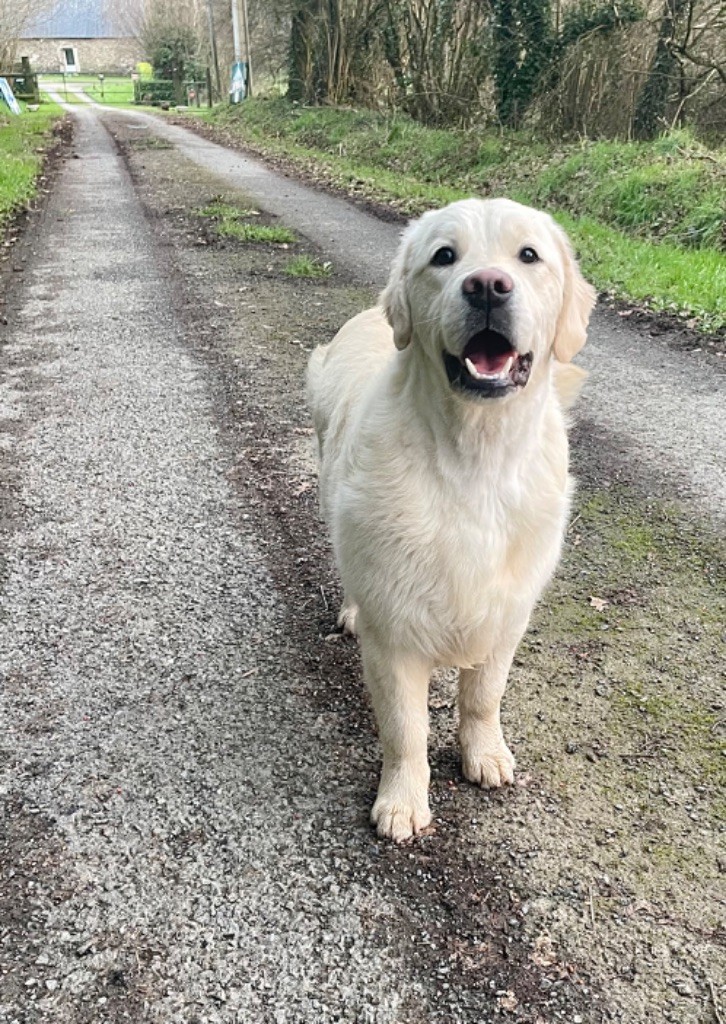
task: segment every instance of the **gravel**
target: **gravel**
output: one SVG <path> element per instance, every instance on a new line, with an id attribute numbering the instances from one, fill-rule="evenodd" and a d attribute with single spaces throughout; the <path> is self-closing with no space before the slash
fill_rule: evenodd
<path id="1" fill-rule="evenodd" d="M 35 940 L 18 947 L 18 935 L 3 929 L 0 1019 L 31 1021 L 116 1020 L 125 1016 L 166 1021 L 285 1020 L 385 1022 L 397 1020 L 407 973 L 394 941 L 369 941 L 367 920 L 387 924 L 391 911 L 368 888 L 365 878 L 342 878 L 327 849 L 320 805 L 355 820 L 361 807 L 333 791 L 332 749 L 316 711 L 297 696 L 295 670 L 285 652 L 285 615 L 227 481 L 232 459 L 219 443 L 211 402 L 199 367 L 180 344 L 186 327 L 175 318 L 170 290 L 137 200 L 106 133 L 92 116 L 81 116 L 76 147 L 80 160 L 67 163 L 48 209 L 38 251 L 29 262 L 3 359 L 10 371 L 3 387 L 4 414 L 12 424 L 5 454 L 23 478 L 14 496 L 13 531 L 7 538 L 0 646 L 3 698 L 4 885 L 26 887 L 17 870 L 30 848 L 52 841 L 56 853 L 31 882 Z"/>

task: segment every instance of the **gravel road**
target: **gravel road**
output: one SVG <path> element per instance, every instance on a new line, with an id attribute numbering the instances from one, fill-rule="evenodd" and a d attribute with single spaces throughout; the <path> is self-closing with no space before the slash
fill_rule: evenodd
<path id="1" fill-rule="evenodd" d="M 331 636 L 336 583 L 316 524 L 308 423 L 299 401 L 305 350 L 356 308 L 383 279 L 400 229 L 148 115 L 76 109 L 74 153 L 62 166 L 50 198 L 3 270 L 7 322 L 0 351 L 0 584 L 0 709 L 0 1022 L 51 1024 L 158 1021 L 164 1024 L 328 1024 L 484 1024 L 488 1021 L 705 1024 L 719 1019 L 723 957 L 723 849 L 710 822 L 711 784 L 688 778 L 650 801 L 689 854 L 642 883 L 649 846 L 634 848 L 626 833 L 643 814 L 641 798 L 606 793 L 594 755 L 562 782 L 545 747 L 510 793 L 483 796 L 461 782 L 451 744 L 433 740 L 435 834 L 400 850 L 377 840 L 365 821 L 376 779 L 377 757 L 353 644 Z M 579 428 L 584 476 L 596 477 L 607 447 L 611 477 L 638 501 L 667 494 L 709 533 L 723 513 L 724 386 L 714 359 L 641 338 L 599 316 L 586 362 L 594 379 Z M 225 189 L 298 230 L 311 251 L 331 257 L 339 273 L 333 285 L 284 281 L 280 253 L 220 246 L 194 211 Z M 570 725 L 554 721 L 571 696 L 541 696 L 553 665 L 537 663 L 536 640 L 531 694 L 519 668 L 514 682 L 523 710 L 511 725 L 522 741 L 552 707 L 551 742 L 561 763 L 563 738 L 582 706 L 573 677 Z M 704 617 L 705 657 L 697 648 L 700 686 L 715 696 L 718 657 Z M 451 739 L 451 692 L 445 679 L 433 694 L 443 738 Z M 624 769 L 602 762 L 603 772 L 618 784 Z M 534 629 L 552 658 L 545 619 Z M 624 835 L 612 867 L 607 849 Z M 698 587 L 714 583 L 700 568 Z"/>

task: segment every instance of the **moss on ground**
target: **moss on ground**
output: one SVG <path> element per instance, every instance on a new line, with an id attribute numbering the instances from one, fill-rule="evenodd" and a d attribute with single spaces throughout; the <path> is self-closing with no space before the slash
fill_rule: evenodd
<path id="1" fill-rule="evenodd" d="M 671 507 L 636 501 L 628 491 L 584 491 L 578 502 L 562 567 L 534 619 L 532 639 L 524 638 L 521 663 L 536 666 L 541 675 L 550 678 L 555 670 L 574 683 L 578 694 L 569 706 L 559 723 L 563 746 L 567 730 L 583 732 L 577 747 L 592 754 L 592 783 L 601 779 L 600 767 L 605 760 L 608 788 L 618 779 L 623 788 L 649 788 L 670 774 L 680 787 L 702 787 L 702 814 L 713 820 L 721 819 L 726 788 L 726 738 L 723 733 L 722 670 L 726 662 L 724 554 L 720 541 L 696 535 L 687 519 Z"/>

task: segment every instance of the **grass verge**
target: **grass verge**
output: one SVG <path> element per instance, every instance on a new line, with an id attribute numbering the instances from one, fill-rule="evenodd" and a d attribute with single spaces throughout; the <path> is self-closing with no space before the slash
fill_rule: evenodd
<path id="1" fill-rule="evenodd" d="M 498 134 L 429 129 L 402 115 L 384 116 L 373 112 L 327 108 L 303 109 L 278 99 L 251 101 L 239 107 L 224 107 L 192 114 L 267 155 L 283 156 L 300 170 L 348 192 L 390 204 L 407 215 L 470 195 L 503 195 L 551 210 L 569 233 L 583 260 L 586 273 L 602 293 L 680 317 L 690 327 L 708 332 L 726 329 L 726 234 L 722 198 L 726 184 L 726 149 L 707 149 L 681 130 L 651 143 L 592 142 L 550 143 L 520 133 Z"/>
<path id="2" fill-rule="evenodd" d="M 0 232 L 15 211 L 27 205 L 36 194 L 38 177 L 42 167 L 44 155 L 52 144 L 54 124 L 62 117 L 63 111 L 55 104 L 42 104 L 36 112 L 24 109 L 21 117 L 0 112 Z"/>

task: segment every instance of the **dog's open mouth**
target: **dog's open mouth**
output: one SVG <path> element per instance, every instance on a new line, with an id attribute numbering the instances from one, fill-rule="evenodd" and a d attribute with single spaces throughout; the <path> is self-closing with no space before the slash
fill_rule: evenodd
<path id="1" fill-rule="evenodd" d="M 469 340 L 460 357 L 444 351 L 444 361 L 449 382 L 454 386 L 485 397 L 502 396 L 523 387 L 529 378 L 532 364 L 532 353 L 519 354 L 503 334 L 488 328 L 475 333 Z"/>

